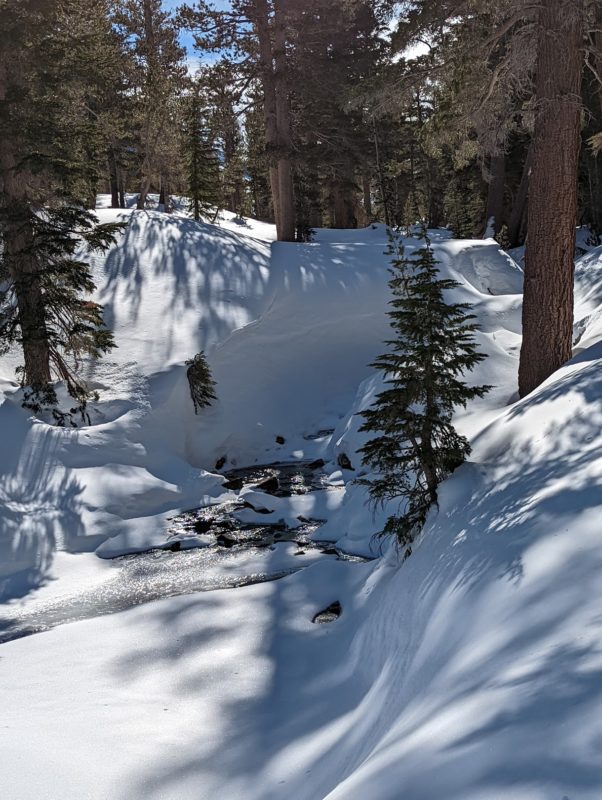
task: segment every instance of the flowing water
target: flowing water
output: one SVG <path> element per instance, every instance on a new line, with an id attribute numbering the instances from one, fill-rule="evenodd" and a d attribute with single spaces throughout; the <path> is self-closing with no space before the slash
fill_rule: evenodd
<path id="1" fill-rule="evenodd" d="M 292 530 L 281 523 L 242 523 L 232 513 L 244 507 L 244 500 L 237 498 L 224 503 L 187 511 L 172 518 L 166 531 L 166 548 L 112 559 L 104 581 L 87 589 L 43 600 L 9 604 L 0 609 L 0 643 L 46 630 L 61 624 L 118 612 L 156 599 L 197 592 L 231 588 L 278 579 L 299 570 L 320 558 L 340 558 L 356 561 L 365 560 L 339 552 L 331 544 L 314 541 L 310 538 L 320 527 L 320 520 L 306 520 Z M 296 463 L 259 466 L 231 471 L 226 476 L 233 491 L 254 484 L 267 493 L 283 497 L 315 491 L 339 491 L 327 484 L 326 477 L 313 465 Z M 205 546 L 181 549 L 181 535 L 186 537 L 186 547 L 190 547 L 196 535 Z"/>

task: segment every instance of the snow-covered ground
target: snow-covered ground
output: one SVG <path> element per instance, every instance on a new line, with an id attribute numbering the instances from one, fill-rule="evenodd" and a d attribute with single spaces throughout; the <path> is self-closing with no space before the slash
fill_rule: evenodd
<path id="1" fill-rule="evenodd" d="M 479 346 L 489 356 L 470 379 L 496 388 L 456 417 L 473 444 L 472 458 L 441 487 L 439 513 L 433 512 L 411 558 L 401 565 L 393 548 L 367 564 L 307 555 L 301 570 L 278 581 L 167 598 L 0 645 L 0 796 L 9 800 L 214 800 L 560 800 L 601 800 L 602 783 L 602 248 L 590 249 L 576 264 L 576 357 L 528 398 L 516 401 L 522 272 L 492 241 L 456 241 L 437 231 L 433 238 L 442 273 L 459 281 L 455 297 L 473 304 L 480 323 Z M 228 495 L 214 463 L 224 457 L 224 469 L 256 463 L 322 458 L 336 491 L 278 499 L 245 489 L 253 504 L 292 524 L 298 515 L 327 518 L 319 534 L 351 552 L 370 553 L 382 516 L 367 508 L 365 490 L 350 482 L 362 469 L 355 451 L 362 441 L 357 413 L 374 399 L 379 380 L 367 366 L 387 336 L 386 234 L 381 225 L 358 231 L 320 231 L 309 245 L 271 243 L 274 231 L 266 224 L 223 219 L 219 226 L 195 223 L 184 216 L 128 210 L 116 213 L 129 224 L 117 247 L 92 261 L 99 294 L 119 347 L 88 371 L 101 396 L 88 426 L 62 431 L 30 418 L 20 407 L 11 358 L 0 363 L 0 590 L 0 620 L 82 601 L 114 592 L 115 563 L 99 557 L 165 544 L 166 517 Z M 195 417 L 183 362 L 204 348 L 217 382 L 218 403 Z M 284 543 L 239 563 L 219 562 L 214 583 L 241 568 L 264 574 L 286 570 L 296 557 Z M 312 615 L 337 599 L 344 610 L 336 623 L 313 625 Z M 116 218 L 103 199 L 98 215 L 103 221 Z M 339 469 L 339 455 L 346 454 L 355 470 Z"/>

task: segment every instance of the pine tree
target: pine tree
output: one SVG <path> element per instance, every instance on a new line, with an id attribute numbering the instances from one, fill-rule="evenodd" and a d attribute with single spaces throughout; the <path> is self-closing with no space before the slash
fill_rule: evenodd
<path id="1" fill-rule="evenodd" d="M 10 41 L 12 49 L 0 46 L 0 273 L 3 281 L 0 296 L 0 350 L 19 342 L 23 351 L 22 384 L 27 387 L 25 404 L 34 410 L 57 401 L 51 381 L 62 378 L 83 415 L 88 391 L 78 375 L 78 362 L 82 355 L 96 356 L 113 346 L 111 335 L 102 325 L 102 308 L 83 297 L 94 289 L 88 266 L 76 253 L 83 241 L 92 249 L 108 248 L 120 225 L 99 226 L 85 207 L 97 175 L 97 165 L 87 158 L 87 147 L 95 139 L 96 127 L 88 105 L 98 80 L 85 57 L 86 33 L 78 23 L 83 4 L 75 2 L 29 2 L 0 7 L 0 45 Z M 63 424 L 65 417 L 57 411 L 54 417 Z"/>
<path id="2" fill-rule="evenodd" d="M 119 35 L 129 43 L 130 50 L 128 82 L 136 100 L 134 118 L 131 124 L 137 128 L 136 144 L 139 160 L 140 186 L 137 208 L 144 209 L 149 191 L 159 185 L 163 190 L 164 207 L 168 208 L 169 183 L 176 164 L 178 150 L 174 135 L 176 128 L 174 121 L 177 97 L 182 87 L 186 72 L 184 61 L 185 52 L 178 42 L 178 27 L 173 14 L 163 9 L 160 0 L 116 0 L 112 21 Z"/>
<path id="3" fill-rule="evenodd" d="M 210 130 L 207 123 L 206 114 L 199 92 L 195 90 L 184 99 L 182 146 L 189 200 L 189 209 L 197 222 L 205 214 L 218 207 L 220 190 L 219 181 L 219 166 Z"/>
<path id="4" fill-rule="evenodd" d="M 191 396 L 193 402 L 195 414 L 202 408 L 209 406 L 216 397 L 214 390 L 215 386 L 215 382 L 212 377 L 209 365 L 203 352 L 202 351 L 184 363 L 188 366 L 187 373 L 187 377 L 189 384 Z"/>
<path id="5" fill-rule="evenodd" d="M 411 544 L 423 525 L 429 508 L 437 501 L 437 486 L 471 453 L 468 441 L 456 431 L 451 421 L 453 409 L 487 393 L 489 386 L 467 386 L 462 376 L 486 357 L 476 351 L 474 337 L 475 326 L 467 304 L 445 302 L 444 292 L 457 286 L 457 282 L 441 278 L 425 228 L 421 234 L 424 244 L 416 253 L 406 257 L 400 234 L 390 234 L 391 274 L 389 284 L 392 294 L 391 309 L 387 314 L 396 337 L 386 342 L 390 352 L 378 357 L 372 365 L 386 375 L 386 388 L 377 395 L 374 405 L 363 413 L 365 420 L 360 429 L 378 434 L 361 448 L 364 463 L 378 473 L 377 477 L 363 480 L 375 504 L 382 504 L 389 499 L 400 499 L 400 513 L 389 518 L 381 534 L 393 534 L 409 555 Z"/>

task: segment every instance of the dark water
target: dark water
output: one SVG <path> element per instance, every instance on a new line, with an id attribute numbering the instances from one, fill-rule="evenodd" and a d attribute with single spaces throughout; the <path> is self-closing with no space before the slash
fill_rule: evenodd
<path id="1" fill-rule="evenodd" d="M 245 505 L 238 497 L 226 503 L 190 510 L 172 518 L 166 531 L 166 545 L 174 549 L 161 549 L 111 559 L 108 577 L 101 583 L 90 588 L 44 601 L 32 601 L 23 605 L 7 603 L 0 611 L 0 643 L 47 630 L 58 625 L 117 612 L 158 599 L 191 593 L 233 588 L 278 579 L 301 569 L 321 557 L 360 561 L 364 560 L 338 551 L 329 543 L 311 541 L 310 537 L 320 528 L 321 520 L 305 520 L 292 530 L 280 523 L 253 524 L 241 523 L 231 515 Z M 279 496 L 289 496 L 318 490 L 339 491 L 328 486 L 324 474 L 306 464 L 274 464 L 231 471 L 226 477 L 240 487 L 269 481 L 264 491 Z M 198 535 L 206 546 L 182 550 L 177 537 L 183 535 L 189 540 Z"/>

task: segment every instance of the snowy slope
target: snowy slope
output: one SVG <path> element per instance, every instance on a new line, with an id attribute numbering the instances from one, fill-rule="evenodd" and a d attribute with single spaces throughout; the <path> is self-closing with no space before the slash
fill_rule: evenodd
<path id="1" fill-rule="evenodd" d="M 324 560 L 278 582 L 161 600 L 115 615 L 75 623 L 0 646 L 0 792 L 5 800 L 153 800 L 452 800 L 598 800 L 602 795 L 602 568 L 602 275 L 600 249 L 588 252 L 577 264 L 576 311 L 577 356 L 532 395 L 516 403 L 516 374 L 520 344 L 521 271 L 492 241 L 458 242 L 440 233 L 433 238 L 443 274 L 460 281 L 453 298 L 473 303 L 480 324 L 479 345 L 489 356 L 470 379 L 495 384 L 495 390 L 457 416 L 457 426 L 473 440 L 473 455 L 441 488 L 439 514 L 433 512 L 411 558 L 400 566 L 394 548 L 367 565 Z M 329 519 L 319 536 L 366 553 L 380 520 L 372 517 L 363 489 L 349 482 L 360 471 L 354 451 L 362 442 L 357 415 L 378 392 L 378 380 L 367 365 L 387 335 L 385 234 L 380 226 L 361 231 L 320 231 L 311 245 L 270 244 L 271 232 L 260 224 L 197 225 L 182 216 L 126 211 L 130 224 L 118 246 L 92 264 L 119 348 L 89 371 L 102 396 L 91 426 L 61 431 L 27 417 L 10 382 L 12 362 L 1 363 L 5 399 L 0 406 L 0 585 L 13 608 L 106 582 L 110 567 L 87 550 L 144 546 L 163 541 L 166 516 L 223 492 L 212 464 L 223 454 L 229 464 L 322 456 L 342 489 L 324 513 Z M 191 408 L 183 361 L 204 347 L 218 382 L 219 403 L 197 417 Z M 343 616 L 331 625 L 311 625 L 313 614 L 336 599 L 343 604 Z M 279 501 L 277 515 L 291 519 L 315 501 L 310 497 Z M 357 471 L 336 471 L 340 453 L 349 455 Z M 316 440 L 304 437 L 325 428 L 335 431 Z"/>
<path id="2" fill-rule="evenodd" d="M 445 800 L 555 800 L 562 797 L 596 800 L 601 796 L 602 640 L 599 599 L 602 593 L 602 453 L 600 401 L 602 349 L 599 345 L 569 365 L 533 395 L 505 411 L 475 442 L 477 462 L 464 466 L 443 486 L 439 516 L 433 515 L 413 556 L 399 568 L 391 554 L 375 565 L 321 564 L 277 583 L 164 601 L 108 618 L 76 624 L 2 646 L 0 695 L 7 722 L 0 735 L 7 800 L 44 796 L 112 800 L 143 798 L 248 799 Z M 312 613 L 335 598 L 342 601 L 345 615 L 331 626 L 311 626 Z M 21 768 L 25 743 L 37 769 Z"/>

